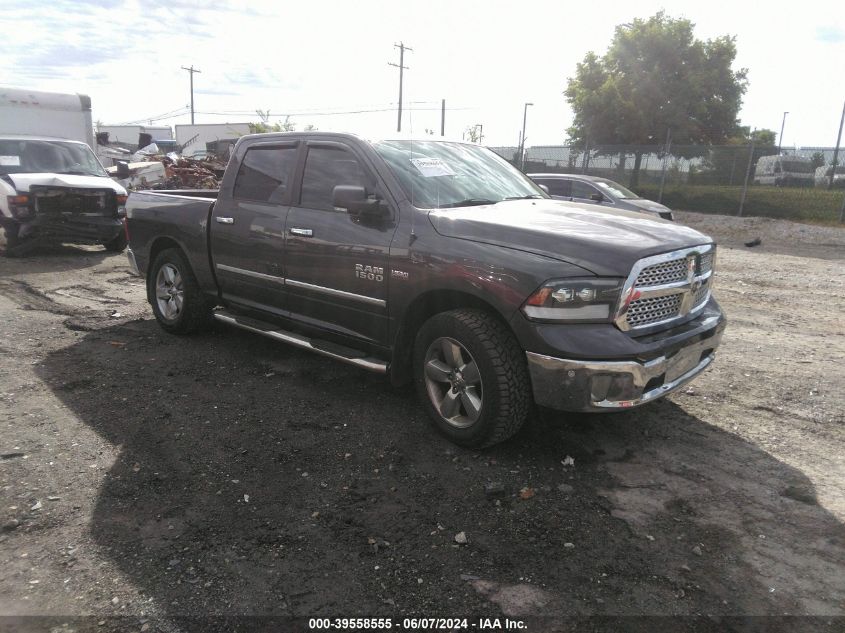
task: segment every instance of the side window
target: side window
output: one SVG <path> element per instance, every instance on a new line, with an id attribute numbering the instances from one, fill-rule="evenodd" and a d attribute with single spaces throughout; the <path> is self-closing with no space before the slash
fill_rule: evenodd
<path id="1" fill-rule="evenodd" d="M 567 197 L 571 196 L 571 181 L 563 179 L 549 179 L 538 181 L 538 182 L 547 186 L 549 190 L 550 195 Z"/>
<path id="2" fill-rule="evenodd" d="M 600 193 L 595 188 L 588 184 L 580 181 L 572 181 L 572 197 L 583 199 L 590 199 L 593 194 Z"/>
<path id="3" fill-rule="evenodd" d="M 297 146 L 287 147 L 254 147 L 247 150 L 237 174 L 233 190 L 234 198 L 273 203 L 285 203 L 289 186 L 296 161 Z"/>
<path id="4" fill-rule="evenodd" d="M 334 211 L 332 197 L 334 187 L 340 185 L 362 186 L 366 189 L 372 189 L 372 184 L 358 160 L 350 151 L 338 148 L 318 147 L 313 147 L 308 150 L 303 177 L 300 206 L 305 208 Z"/>

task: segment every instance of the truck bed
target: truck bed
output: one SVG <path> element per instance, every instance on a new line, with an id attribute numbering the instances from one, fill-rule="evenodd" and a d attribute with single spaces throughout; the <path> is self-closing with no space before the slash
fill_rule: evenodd
<path id="1" fill-rule="evenodd" d="M 151 251 L 159 240 L 168 240 L 179 245 L 187 256 L 201 287 L 212 288 L 216 286 L 211 270 L 207 231 L 210 214 L 218 194 L 218 190 L 164 190 L 132 192 L 127 207 L 127 223 L 131 248 L 140 272 L 145 274 L 150 263 Z"/>

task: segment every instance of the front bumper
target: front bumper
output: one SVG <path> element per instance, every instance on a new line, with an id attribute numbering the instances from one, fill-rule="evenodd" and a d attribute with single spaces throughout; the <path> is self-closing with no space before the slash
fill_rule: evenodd
<path id="1" fill-rule="evenodd" d="M 101 243 L 113 240 L 123 229 L 122 219 L 103 216 L 88 216 L 72 217 L 37 215 L 29 218 L 3 218 L 2 225 L 18 225 L 18 236 L 21 240 L 35 238 L 57 241 L 69 241 L 91 243 Z"/>
<path id="2" fill-rule="evenodd" d="M 644 404 L 674 391 L 693 379 L 712 363 L 725 326 L 725 319 L 720 313 L 704 319 L 700 326 L 701 334 L 693 337 L 680 346 L 647 361 L 633 360 L 570 360 L 529 352 L 527 358 L 535 400 L 538 405 L 565 411 L 608 411 L 628 408 Z"/>

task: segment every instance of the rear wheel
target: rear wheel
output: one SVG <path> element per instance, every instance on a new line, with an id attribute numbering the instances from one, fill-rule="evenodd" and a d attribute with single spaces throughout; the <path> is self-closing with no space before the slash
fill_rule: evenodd
<path id="1" fill-rule="evenodd" d="M 180 334 L 190 333 L 199 330 L 210 322 L 212 305 L 202 293 L 191 268 L 181 251 L 177 249 L 165 249 L 157 255 L 150 269 L 148 280 L 148 291 L 154 314 L 161 327 L 169 332 Z"/>
<path id="2" fill-rule="evenodd" d="M 459 309 L 435 315 L 424 324 L 417 337 L 414 352 L 415 381 L 419 397 L 438 429 L 455 443 L 476 448 L 488 446 L 504 441 L 519 430 L 527 418 L 531 402 L 531 391 L 524 355 L 513 336 L 501 322 L 483 311 L 471 309 Z"/>

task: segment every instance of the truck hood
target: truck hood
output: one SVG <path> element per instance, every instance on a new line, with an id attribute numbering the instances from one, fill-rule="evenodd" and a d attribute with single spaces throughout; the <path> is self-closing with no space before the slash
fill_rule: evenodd
<path id="1" fill-rule="evenodd" d="M 637 260 L 647 256 L 713 242 L 711 238 L 693 229 L 668 221 L 634 212 L 546 199 L 507 201 L 492 205 L 432 210 L 429 217 L 436 231 L 444 236 L 481 242 L 534 253 L 575 264 L 600 276 L 626 277 Z"/>
<path id="2" fill-rule="evenodd" d="M 73 188 L 113 189 L 117 195 L 127 195 L 126 189 L 110 178 L 105 176 L 89 176 L 49 173 L 14 173 L 5 176 L 11 180 L 19 193 L 29 193 L 31 186 L 49 186 Z"/>

